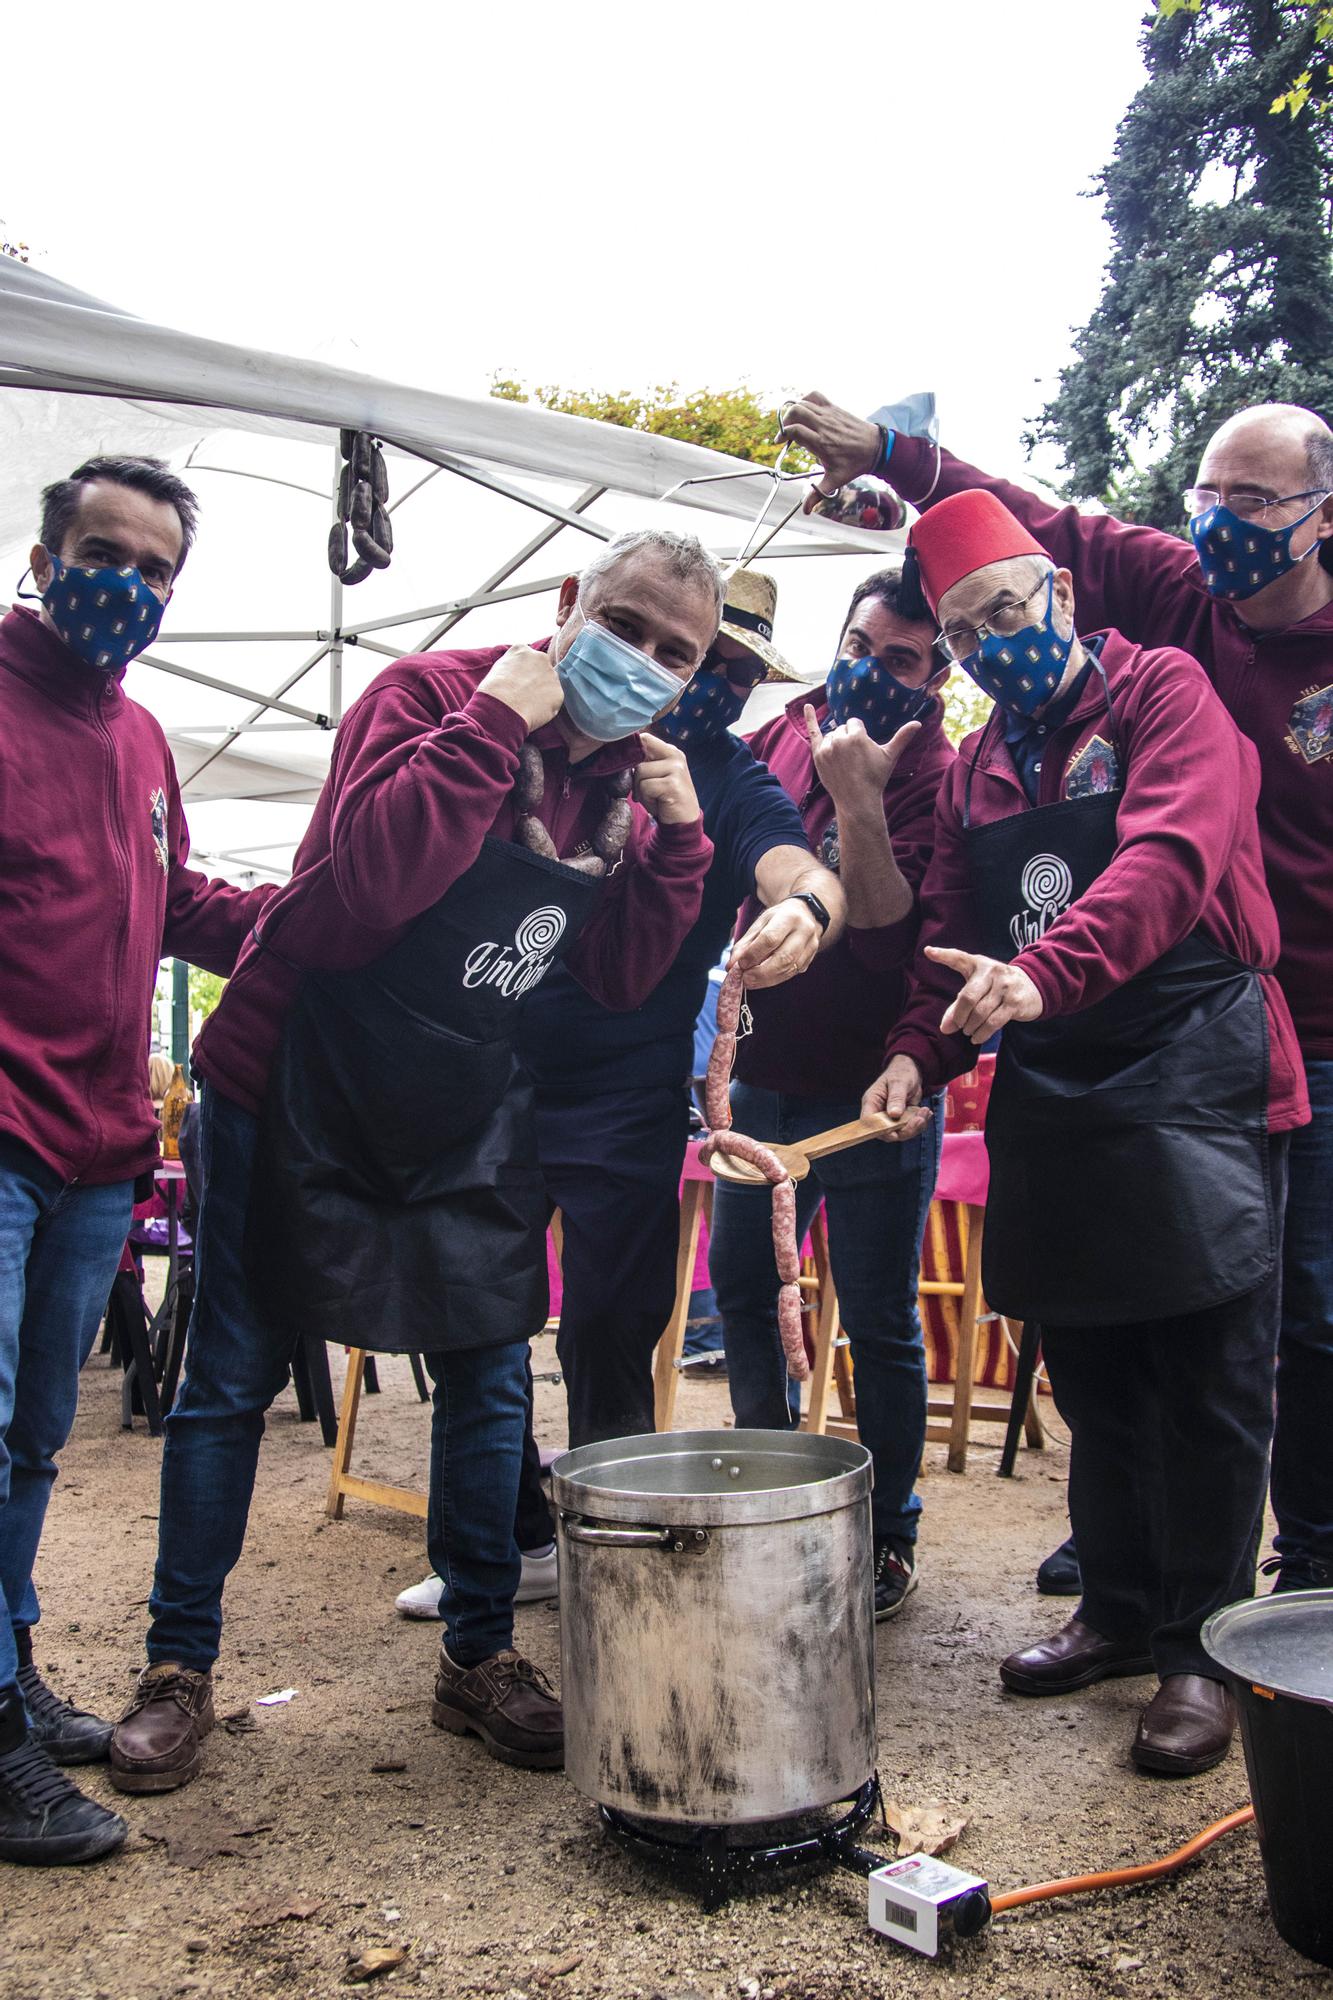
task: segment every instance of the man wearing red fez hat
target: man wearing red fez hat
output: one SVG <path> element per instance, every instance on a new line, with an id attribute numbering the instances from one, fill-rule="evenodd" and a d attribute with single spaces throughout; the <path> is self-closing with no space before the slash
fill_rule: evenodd
<path id="1" fill-rule="evenodd" d="M 936 443 L 933 397 L 915 396 L 864 421 L 814 391 L 786 412 L 783 431 L 821 459 L 826 489 L 875 472 L 917 509 L 933 509 L 952 494 L 984 487 L 997 495 L 1057 562 L 1070 568 L 1088 628 L 1112 625 L 1141 644 L 1180 646 L 1201 663 L 1230 714 L 1259 753 L 1261 784 L 1257 810 L 1262 854 L 1281 932 L 1277 971 L 1302 1049 L 1313 1117 L 1291 1140 L 1272 1472 L 1276 1590 L 1333 1586 L 1333 1455 L 1326 1446 L 1333 1422 L 1333 428 L 1312 409 L 1267 403 L 1240 410 L 1219 427 L 1204 448 L 1195 484 L 1181 498 L 1191 540 L 1052 502 L 968 464 Z M 1039 1587 L 1057 1563 L 1059 1552 L 1039 1572 Z"/>
<path id="2" fill-rule="evenodd" d="M 913 526 L 908 554 L 941 627 L 940 647 L 996 700 L 989 723 L 966 741 L 940 792 L 934 856 L 924 884 L 917 994 L 889 1040 L 887 1069 L 866 1095 L 865 1109 L 901 1114 L 897 1137 L 914 1135 L 927 1115 L 921 1097 L 972 1064 L 977 1046 L 1004 1029 L 986 1130 L 992 1170 L 982 1278 L 989 1303 L 1004 1314 L 1039 1323 L 1052 1387 L 1071 1434 L 1070 1508 L 1085 1586 L 1077 1614 L 1055 1635 L 1004 1660 L 1000 1678 L 1016 1693 L 1063 1695 L 1107 1677 L 1157 1672 L 1161 1686 L 1142 1714 L 1130 1753 L 1140 1769 L 1187 1776 L 1224 1756 L 1235 1724 L 1230 1697 L 1199 1641 L 1204 1618 L 1252 1590 L 1271 1431 L 1288 1133 L 1309 1119 L 1303 1072 L 1287 1005 L 1274 976 L 1279 931 L 1264 880 L 1255 813 L 1259 764 L 1194 659 L 1174 649 L 1143 649 L 1114 631 L 1079 637 L 1072 578 L 989 491 L 948 497 Z"/>

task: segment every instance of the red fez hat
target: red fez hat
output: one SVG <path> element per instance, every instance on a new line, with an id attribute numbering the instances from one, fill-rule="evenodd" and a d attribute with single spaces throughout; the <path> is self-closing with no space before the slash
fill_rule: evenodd
<path id="1" fill-rule="evenodd" d="M 915 550 L 924 592 L 933 612 L 949 589 L 967 575 L 992 563 L 1023 555 L 1048 555 L 995 494 L 978 488 L 946 497 L 919 517 L 909 533 L 908 547 Z"/>

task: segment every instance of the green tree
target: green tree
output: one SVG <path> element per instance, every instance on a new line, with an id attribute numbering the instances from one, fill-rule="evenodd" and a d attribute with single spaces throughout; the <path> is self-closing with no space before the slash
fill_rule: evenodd
<path id="1" fill-rule="evenodd" d="M 1145 26 L 1142 45 L 1149 77 L 1120 124 L 1114 157 L 1096 183 L 1115 239 L 1101 301 L 1074 341 L 1075 356 L 1026 441 L 1054 443 L 1063 455 L 1069 497 L 1099 497 L 1124 517 L 1180 528 L 1180 493 L 1193 479 L 1204 442 L 1221 421 L 1246 405 L 1274 400 L 1333 410 L 1333 124 L 1325 117 L 1274 117 L 1271 106 L 1292 80 L 1323 65 L 1320 10 L 1301 0 L 1209 0 L 1196 11 L 1187 4 Z"/>
<path id="2" fill-rule="evenodd" d="M 1270 109 L 1271 114 L 1298 117 L 1309 107 L 1311 116 L 1328 116 L 1333 110 L 1333 0 L 1295 0 L 1295 4 L 1304 7 L 1313 18 L 1317 60 L 1306 69 L 1291 76 L 1285 89 L 1274 99 Z M 1156 0 L 1158 19 L 1166 21 L 1183 12 L 1199 14 L 1205 0 Z"/>
<path id="3" fill-rule="evenodd" d="M 699 389 L 683 394 L 675 382 L 643 391 L 622 390 L 613 392 L 562 389 L 552 385 L 531 387 L 497 373 L 492 380 L 491 395 L 507 401 L 535 402 L 545 408 L 685 441 L 764 465 L 773 465 L 783 446 L 778 434 L 780 407 L 768 407 L 754 391 L 744 387 L 725 390 Z M 813 465 L 808 456 L 793 449 L 784 469 L 797 470 Z"/>

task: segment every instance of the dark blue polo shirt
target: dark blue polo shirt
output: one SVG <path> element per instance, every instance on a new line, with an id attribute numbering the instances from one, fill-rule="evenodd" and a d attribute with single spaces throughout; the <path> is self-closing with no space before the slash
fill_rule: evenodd
<path id="1" fill-rule="evenodd" d="M 564 966 L 554 967 L 525 1003 L 520 1018 L 517 1051 L 540 1091 L 579 1096 L 642 1087 L 683 1085 L 693 1071 L 693 1025 L 705 994 L 708 970 L 721 958 L 741 905 L 755 892 L 754 870 L 765 853 L 780 845 L 809 849 L 798 811 L 779 783 L 740 738 L 728 734 L 687 752 L 689 767 L 714 855 L 706 878 L 700 914 L 669 971 L 641 1008 L 614 1013 L 593 1000 Z"/>

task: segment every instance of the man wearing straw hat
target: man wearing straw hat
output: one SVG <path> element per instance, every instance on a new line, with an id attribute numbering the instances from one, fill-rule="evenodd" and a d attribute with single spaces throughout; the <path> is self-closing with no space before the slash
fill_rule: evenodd
<path id="1" fill-rule="evenodd" d="M 799 812 L 806 837 L 838 872 L 848 911 L 844 937 L 799 981 L 752 994 L 753 1031 L 737 1044 L 732 1099 L 735 1127 L 761 1141 L 794 1141 L 856 1117 L 862 1090 L 877 1071 L 888 1031 L 902 1008 L 917 922 L 916 895 L 930 856 L 936 793 L 952 758 L 937 692 L 949 670 L 931 648 L 936 629 L 922 607 L 904 612 L 897 567 L 867 576 L 854 593 L 828 679 L 803 691 L 753 741 Z M 934 1131 L 903 1149 L 863 1146 L 821 1163 L 797 1191 L 798 1237 L 825 1203 L 833 1278 L 857 1370 L 858 1424 L 874 1462 L 875 1613 L 881 1619 L 896 1615 L 916 1585 L 917 1474 L 924 1442 L 927 1397 L 924 1349 L 916 1301 L 920 1241 L 938 1164 L 938 1139 Z M 709 1266 L 723 1323 L 733 1406 L 738 1426 L 783 1428 L 791 1422 L 786 1364 L 780 1340 L 768 1201 L 748 1188 L 717 1186 Z"/>
<path id="2" fill-rule="evenodd" d="M 756 684 L 800 678 L 772 642 L 778 588 L 766 574 L 740 568 L 729 577 L 719 634 L 676 708 L 658 722 L 658 731 L 684 752 L 713 851 L 699 917 L 662 982 L 639 1008 L 617 1014 L 600 1005 L 561 967 L 534 993 L 523 1018 L 518 1050 L 537 1087 L 537 1143 L 549 1202 L 560 1210 L 563 1224 L 562 1294 L 558 1352 L 568 1398 L 571 1446 L 654 1430 L 653 1351 L 673 1308 L 679 1218 L 679 1183 L 688 1134 L 693 1025 L 703 1000 L 709 971 L 721 956 L 741 905 L 753 898 L 759 908 L 734 952 L 757 988 L 784 982 L 799 974 L 843 929 L 843 896 L 837 877 L 812 855 L 799 813 L 777 780 L 731 729 Z M 554 1529 L 540 1485 L 536 1449 L 530 1437 L 515 1529 L 524 1564 L 518 1601 L 555 1594 Z M 396 1607 L 407 1616 L 438 1617 L 441 1579 L 434 1574 L 399 1595 Z"/>

